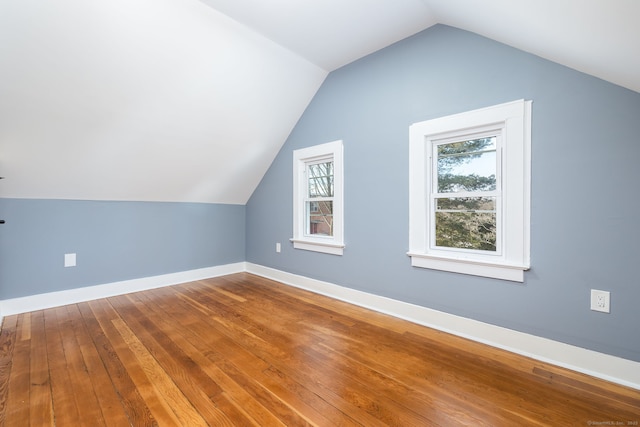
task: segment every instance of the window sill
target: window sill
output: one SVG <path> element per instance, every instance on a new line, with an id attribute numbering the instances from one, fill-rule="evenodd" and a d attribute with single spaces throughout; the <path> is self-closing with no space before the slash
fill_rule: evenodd
<path id="1" fill-rule="evenodd" d="M 436 256 L 420 253 L 413 253 L 409 252 L 407 253 L 411 258 L 412 266 L 416 267 L 433 269 L 438 270 L 505 280 L 519 282 L 524 282 L 524 271 L 529 269 L 529 266 L 508 264 L 499 262 L 480 261 L 471 259 L 453 258 Z"/>
<path id="2" fill-rule="evenodd" d="M 340 244 L 325 242 L 321 242 L 305 240 L 293 239 L 293 238 L 289 240 L 292 242 L 295 249 L 299 249 L 312 251 L 330 254 L 335 255 L 343 255 L 344 244 Z"/>

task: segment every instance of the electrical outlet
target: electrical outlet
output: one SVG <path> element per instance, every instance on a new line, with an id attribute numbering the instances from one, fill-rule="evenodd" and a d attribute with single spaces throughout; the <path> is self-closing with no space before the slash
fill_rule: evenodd
<path id="1" fill-rule="evenodd" d="M 75 267 L 76 265 L 76 254 L 74 253 L 64 254 L 64 267 Z"/>
<path id="2" fill-rule="evenodd" d="M 591 289 L 591 310 L 596 311 L 610 313 L 610 292 L 606 291 Z"/>
<path id="3" fill-rule="evenodd" d="M 277 242 L 279 243 L 276 243 L 276 252 L 279 253 L 281 252 L 281 243 Z"/>

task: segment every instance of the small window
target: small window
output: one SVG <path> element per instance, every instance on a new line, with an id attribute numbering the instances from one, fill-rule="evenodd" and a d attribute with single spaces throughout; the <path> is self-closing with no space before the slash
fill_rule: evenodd
<path id="1" fill-rule="evenodd" d="M 530 142 L 531 101 L 517 101 L 510 103 L 412 124 L 410 131 L 410 251 L 413 266 L 518 281 L 524 281 L 523 271 L 529 269 Z"/>
<path id="2" fill-rule="evenodd" d="M 328 143 L 294 151 L 294 237 L 291 239 L 295 248 L 333 254 L 342 255 L 344 246 L 343 239 L 343 210 L 342 187 L 343 189 L 342 140 Z"/>

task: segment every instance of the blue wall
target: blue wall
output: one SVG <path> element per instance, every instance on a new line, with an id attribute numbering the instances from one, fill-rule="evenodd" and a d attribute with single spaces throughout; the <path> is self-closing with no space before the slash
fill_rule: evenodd
<path id="1" fill-rule="evenodd" d="M 361 290 L 637 361 L 640 361 L 640 284 L 636 268 L 640 258 L 640 200 L 637 187 L 640 177 L 640 94 L 622 88 L 465 31 L 438 25 L 331 73 L 310 104 L 247 205 L 247 261 Z M 523 284 L 411 267 L 408 255 L 408 128 L 415 122 L 524 98 L 533 100 L 531 268 Z M 292 150 L 343 138 L 345 155 L 345 254 L 341 257 L 293 249 L 288 240 L 292 235 Z M 610 315 L 589 310 L 590 288 L 612 291 Z M 283 243 L 282 253 L 275 253 L 275 242 Z"/>
<path id="2" fill-rule="evenodd" d="M 187 203 L 72 201 L 60 200 L 0 199 L 0 218 L 5 219 L 7 224 L 0 225 L 0 299 L 5 299 L 183 271 L 245 261 L 245 206 L 233 205 Z M 64 268 L 64 253 L 77 253 L 77 268 Z"/>

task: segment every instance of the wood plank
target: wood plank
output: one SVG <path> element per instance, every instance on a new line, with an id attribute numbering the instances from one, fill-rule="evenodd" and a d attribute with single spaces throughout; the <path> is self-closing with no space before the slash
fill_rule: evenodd
<path id="1" fill-rule="evenodd" d="M 432 371 L 440 375 L 444 372 L 455 372 L 459 377 L 466 366 L 470 367 L 465 376 L 475 376 L 484 375 L 481 381 L 471 382 L 481 384 L 492 383 L 493 390 L 498 392 L 492 401 L 500 399 L 508 408 L 510 404 L 517 405 L 523 399 L 530 399 L 531 389 L 524 386 L 520 387 L 514 380 L 516 373 L 513 368 L 521 369 L 528 382 L 532 379 L 530 372 L 534 365 L 543 366 L 539 362 L 490 347 L 479 345 L 468 340 L 400 321 L 389 316 L 379 315 L 373 323 L 365 322 L 362 327 L 371 331 L 370 336 L 363 335 L 354 340 L 354 334 L 350 328 L 342 327 L 337 323 L 333 325 L 331 331 L 326 330 L 319 334 L 325 336 L 339 332 L 340 342 L 348 341 L 352 344 L 361 343 L 362 353 L 370 361 L 380 356 L 394 362 L 408 353 L 415 360 L 409 366 L 433 367 Z M 545 422 L 545 412 L 551 412 L 552 402 L 563 401 L 567 396 L 556 391 L 537 394 L 534 407 L 519 410 L 519 414 L 532 422 L 537 419 Z M 383 331 L 405 331 L 403 335 L 412 339 L 395 355 L 385 355 L 382 345 L 381 338 L 389 334 Z M 573 420 L 577 414 L 587 419 L 592 410 L 597 404 L 586 402 L 579 405 L 564 421 Z M 411 352 L 409 347 L 419 340 L 412 332 L 419 332 L 430 339 L 422 347 Z M 441 355 L 456 349 L 456 359 L 441 358 Z M 460 379 L 449 375 L 456 387 L 449 387 L 459 393 Z M 317 329 L 323 327 L 316 319 L 310 318 L 307 322 Z M 350 311 L 350 317 L 363 318 L 355 313 L 359 310 L 367 314 L 367 310 L 356 308 Z M 480 388 L 466 392 L 467 396 L 473 396 L 485 392 Z M 428 363 L 420 363 L 420 359 L 429 353 L 433 353 Z M 406 365 L 393 362 L 383 369 L 393 371 L 393 367 Z M 495 408 L 500 406 L 486 403 L 484 407 L 496 412 Z M 637 403 L 638 392 L 634 390 L 632 400 Z M 394 327 L 395 322 L 407 324 L 403 327 Z M 385 318 L 387 327 L 378 328 Z M 392 343 L 386 351 L 397 350 Z M 478 365 L 484 365 L 492 369 L 478 369 Z M 564 415 L 560 413 L 553 415 L 556 420 Z M 460 363 L 463 356 L 469 360 L 465 363 Z M 495 361 L 507 359 L 506 364 Z M 375 343 L 374 351 L 369 343 Z M 319 300 L 327 299 L 318 295 Z M 440 382 L 440 387 L 448 385 Z M 422 388 L 429 385 L 422 383 Z M 446 362 L 453 359 L 454 363 Z M 464 402 L 465 396 L 460 396 Z M 340 315 L 334 313 L 332 317 Z M 287 293 L 294 292 L 288 289 Z M 561 369 L 553 367 L 557 371 Z"/>
<path id="2" fill-rule="evenodd" d="M 7 410 L 9 403 L 8 397 L 12 371 L 16 336 L 16 332 L 18 316 L 14 315 L 3 318 L 2 327 L 0 331 L 0 425 L 5 425 Z"/>
<path id="3" fill-rule="evenodd" d="M 150 293 L 139 294 L 135 296 L 144 301 L 149 309 L 148 315 L 154 323 L 180 328 L 180 334 L 171 337 L 177 345 L 184 349 L 190 356 L 207 374 L 213 380 L 222 387 L 223 393 L 214 399 L 215 404 L 229 419 L 233 420 L 234 425 L 261 425 L 257 420 L 269 418 L 263 413 L 267 410 L 259 405 L 255 405 L 246 392 L 213 363 L 208 356 L 212 351 L 220 345 L 218 341 L 214 330 L 207 328 L 205 333 L 201 336 L 197 336 L 194 332 L 194 328 L 199 328 L 199 322 L 193 322 L 194 315 L 192 311 L 183 312 L 177 317 L 172 316 L 170 302 L 176 299 L 166 300 L 150 297 Z M 162 301 L 170 304 L 165 306 Z"/>
<path id="4" fill-rule="evenodd" d="M 100 413 L 102 419 L 107 420 L 108 426 L 126 426 L 130 424 L 108 373 L 90 335 L 78 306 L 72 305 L 66 307 L 69 314 L 74 320 L 72 325 L 79 352 L 79 357 L 86 368 L 85 393 L 92 396 L 91 397 L 92 411 Z M 81 416 L 94 416 L 87 411 L 87 407 L 83 405 Z M 93 418 L 91 422 L 96 422 Z"/>
<path id="5" fill-rule="evenodd" d="M 251 334 L 235 329 L 231 331 L 226 328 L 224 322 L 219 323 L 212 321 L 207 327 L 200 329 L 189 328 L 200 336 L 194 340 L 197 342 L 212 334 L 212 330 L 218 330 L 220 335 L 215 346 L 216 351 L 209 351 L 209 357 L 226 372 L 261 402 L 287 424 L 301 425 L 305 422 L 311 423 L 316 419 L 323 425 L 352 425 L 350 420 L 316 395 L 310 392 L 290 379 L 283 379 L 281 373 L 279 378 L 263 373 L 269 366 L 260 356 L 246 350 L 231 339 L 226 338 L 227 333 L 237 337 L 247 337 L 256 338 L 256 342 L 264 344 L 264 341 Z M 290 406 L 294 406 L 304 420 L 290 419 L 290 415 L 282 411 L 292 411 Z M 202 297 L 192 295 L 193 299 L 189 298 L 184 299 L 186 304 Z M 315 402 L 322 407 L 318 410 L 309 405 Z M 220 310 L 215 310 L 216 315 L 227 316 Z M 282 387 L 283 383 L 289 385 L 294 391 Z M 299 399 L 300 393 L 308 398 L 304 401 Z M 246 381 L 247 377 L 257 381 L 257 383 Z M 267 398 L 272 393 L 276 399 Z M 332 422 L 327 422 L 327 417 L 333 418 Z M 207 305 L 212 308 L 212 300 Z M 277 357 L 284 356 L 279 352 Z M 264 392 L 261 387 L 265 388 Z"/>
<path id="6" fill-rule="evenodd" d="M 80 419 L 75 392 L 72 385 L 66 360 L 64 351 L 63 338 L 65 328 L 64 319 L 59 319 L 58 315 L 63 313 L 58 309 L 48 309 L 44 311 L 46 330 L 45 336 L 46 342 L 45 341 L 49 369 L 55 420 L 58 425 L 76 425 Z"/>
<path id="7" fill-rule="evenodd" d="M 128 297 L 112 298 L 112 304 L 132 331 L 153 357 L 160 367 L 165 371 L 187 400 L 209 425 L 232 425 L 232 423 L 213 403 L 223 392 L 222 388 L 205 373 L 201 367 L 193 359 L 193 353 L 186 353 L 186 349 L 176 344 L 174 340 L 182 332 L 173 325 L 152 321 L 149 313 L 145 306 L 133 295 Z M 166 327 L 166 333 L 158 327 L 161 325 Z"/>
<path id="8" fill-rule="evenodd" d="M 21 426 L 30 422 L 29 406 L 30 394 L 30 389 L 29 385 L 30 373 L 29 353 L 30 347 L 30 329 L 30 316 L 25 314 L 19 314 L 17 322 L 16 331 L 17 337 L 12 358 L 12 362 L 11 375 L 8 386 L 7 411 L 5 421 L 5 426 Z"/>
<path id="9" fill-rule="evenodd" d="M 100 320 L 106 325 L 110 325 L 110 318 L 106 318 L 106 312 L 100 308 L 104 300 L 87 303 L 79 304 L 78 308 L 81 314 L 88 333 L 92 340 L 113 387 L 118 397 L 126 418 L 135 426 L 153 426 L 157 424 L 149 409 L 129 375 L 126 368 L 114 348 L 114 343 L 106 335 L 105 331 L 100 325 Z"/>
<path id="10" fill-rule="evenodd" d="M 25 419 L 35 425 L 60 425 L 132 425 L 299 426 L 472 425 L 585 425 L 602 422 L 628 426 L 640 421 L 640 391 L 601 380 L 328 298 L 245 273 L 232 275 L 5 318 L 0 337 L 0 425 L 25 425 Z"/>
<path id="11" fill-rule="evenodd" d="M 272 325 L 276 330 L 268 330 L 237 312 L 227 312 L 224 307 L 209 299 L 207 295 L 203 293 L 199 298 L 205 301 L 210 308 L 214 308 L 217 316 L 241 319 L 245 328 L 260 333 L 263 337 L 253 342 L 248 341 L 247 334 L 234 334 L 234 331 L 224 328 L 220 329 L 221 333 L 229 336 L 231 342 L 236 342 L 240 344 L 239 348 L 234 348 L 228 343 L 217 346 L 223 353 L 216 356 L 224 359 L 230 359 L 245 351 L 251 354 L 255 354 L 274 366 L 266 372 L 272 374 L 269 378 L 274 379 L 273 373 L 278 371 L 278 375 L 291 376 L 290 382 L 312 385 L 313 391 L 321 399 L 314 399 L 316 403 L 320 403 L 318 410 L 332 418 L 334 423 L 348 425 L 354 420 L 358 423 L 371 426 L 380 425 L 387 425 L 360 409 L 357 401 L 349 401 L 323 386 L 321 379 L 324 371 L 314 364 L 309 366 L 307 357 L 295 349 L 290 349 L 287 344 L 291 341 L 276 332 L 281 328 L 280 322 L 267 321 L 263 323 Z M 256 317 L 265 315 L 270 316 L 278 312 L 273 310 L 254 310 Z M 246 362 L 237 364 L 244 366 L 255 366 L 255 363 Z M 303 355 L 302 360 L 291 356 L 296 353 Z M 277 343 L 277 352 L 269 347 Z M 260 345 L 267 342 L 272 343 L 268 346 Z M 216 328 L 220 326 L 213 323 L 211 327 Z M 329 401 L 333 405 L 326 405 Z M 205 329 L 202 334 L 207 334 Z"/>
<path id="12" fill-rule="evenodd" d="M 286 425 L 278 418 L 250 393 L 243 385 L 238 382 L 238 377 L 233 377 L 235 370 L 229 365 L 225 365 L 218 356 L 217 349 L 238 346 L 231 340 L 225 340 L 225 335 L 219 333 L 226 328 L 227 322 L 220 322 L 219 318 L 210 311 L 211 317 L 201 318 L 202 323 L 191 325 L 185 329 L 196 335 L 189 335 L 191 345 L 200 350 L 207 358 L 207 373 L 218 382 L 225 390 L 229 390 L 227 397 L 235 407 L 252 420 L 257 425 Z M 202 310 L 209 310 L 195 300 L 182 298 L 173 298 L 171 306 L 188 311 L 192 304 Z M 240 335 L 245 335 L 237 325 L 234 329 Z M 258 357 L 251 362 L 258 365 L 262 362 Z M 164 309 L 170 313 L 172 308 L 163 304 Z M 165 292 L 163 290 L 155 290 L 153 294 Z M 206 347 L 201 347 L 200 343 L 207 343 Z"/>
<path id="13" fill-rule="evenodd" d="M 53 399 L 49 371 L 49 365 L 46 348 L 46 338 L 44 312 L 42 311 L 32 312 L 31 323 L 30 364 L 30 386 L 31 390 L 30 397 L 30 421 L 32 425 L 43 426 L 54 426 Z"/>
<path id="14" fill-rule="evenodd" d="M 10 409 L 7 413 L 6 426 L 21 426 L 29 422 L 29 402 L 31 390 L 29 386 L 29 380 L 31 368 L 29 361 L 29 352 L 31 341 L 31 317 L 29 313 L 25 313 L 18 315 L 17 334 L 18 338 L 15 345 L 11 378 L 9 382 L 9 398 L 7 404 Z"/>
<path id="15" fill-rule="evenodd" d="M 158 363 L 150 352 L 122 319 L 114 319 L 112 322 L 137 359 L 147 377 L 149 382 L 165 406 L 171 410 L 180 424 L 185 425 L 206 425 L 205 421 L 195 409 L 191 403 L 177 387 L 169 375 Z"/>
<path id="16" fill-rule="evenodd" d="M 65 366 L 68 372 L 69 385 L 74 392 L 72 394 L 75 399 L 77 408 L 79 408 L 78 417 L 75 421 L 76 425 L 91 427 L 94 426 L 107 426 L 96 396 L 96 391 L 92 386 L 89 370 L 85 362 L 75 333 L 76 325 L 81 319 L 75 318 L 69 311 L 68 305 L 55 309 L 59 324 L 59 328 L 64 354 Z"/>
<path id="17" fill-rule="evenodd" d="M 286 345 L 278 341 L 280 338 L 272 331 L 268 331 L 259 325 L 251 326 L 252 321 L 263 316 L 266 316 L 261 323 L 264 325 L 274 322 L 268 319 L 273 310 L 260 311 L 252 310 L 253 315 L 251 320 L 242 316 L 237 312 L 232 315 L 243 320 L 247 323 L 247 327 L 254 331 L 260 331 L 267 334 L 261 338 L 265 341 L 274 342 L 278 342 L 280 346 Z M 370 408 L 375 408 L 379 411 L 383 411 L 384 407 L 376 404 L 379 402 L 371 401 L 367 402 L 367 396 L 359 396 L 356 392 L 352 392 L 350 396 L 352 398 L 350 402 L 341 402 L 340 406 L 344 407 L 346 403 L 361 408 L 366 401 Z M 425 423 L 425 419 L 415 419 L 411 421 L 407 420 L 402 424 L 421 424 Z M 201 300 L 207 300 L 206 303 L 211 307 L 215 306 L 216 302 L 207 299 L 207 295 L 202 295 Z M 314 378 L 310 380 L 306 379 L 307 382 L 322 384 L 322 379 Z M 318 369 L 315 367 L 310 370 L 310 375 L 313 375 L 316 371 L 323 372 L 323 369 Z M 297 375 L 304 370 L 302 366 L 296 366 Z M 287 358 L 285 363 L 290 365 L 296 363 L 292 360 Z M 217 308 L 218 312 L 226 310 L 224 305 Z M 368 424 L 372 424 L 372 420 L 369 419 L 361 421 Z M 298 332 L 300 336 L 306 336 L 307 332 Z M 387 405 L 393 406 L 394 402 L 386 402 Z M 379 419 L 382 413 L 377 413 L 376 415 Z M 232 307 L 239 310 L 240 305 Z M 342 323 L 353 325 L 350 321 Z M 359 416 L 362 416 L 362 411 L 358 411 Z M 292 303 L 287 300 L 286 305 Z M 289 330 L 292 325 L 288 323 Z M 236 339 L 244 339 L 241 337 L 236 337 Z M 300 318 L 294 318 L 297 322 Z M 274 363 L 278 363 L 277 359 Z M 339 315 L 335 312 L 334 315 Z"/>
<path id="18" fill-rule="evenodd" d="M 389 335 L 375 325 L 357 325 L 359 339 L 350 339 L 350 346 L 346 349 L 324 342 L 309 345 L 310 350 L 337 361 L 352 360 L 357 368 L 367 373 L 358 375 L 364 378 L 374 378 L 378 376 L 387 384 L 385 388 L 392 385 L 397 398 L 404 395 L 410 406 L 419 410 L 420 406 L 410 402 L 416 396 L 406 390 L 419 390 L 422 400 L 429 401 L 431 395 L 438 395 L 439 399 L 429 405 L 437 410 L 440 404 L 445 405 L 436 412 L 445 413 L 453 401 L 465 415 L 477 412 L 482 414 L 482 418 L 490 419 L 500 416 L 504 421 L 509 420 L 516 425 L 523 422 L 522 416 L 513 416 L 501 407 L 475 400 L 473 397 L 486 392 L 486 387 L 480 383 L 480 387 L 474 387 L 475 382 L 465 381 L 461 383 L 460 379 L 467 374 L 462 371 L 464 365 L 459 363 L 458 359 L 451 361 L 440 357 L 447 352 L 431 341 L 428 346 L 413 348 L 414 342 L 405 342 L 403 348 L 397 348 L 394 334 Z M 396 363 L 401 359 L 405 363 Z M 341 336 L 339 343 L 345 338 Z M 451 383 L 456 385 L 450 388 Z M 459 419 L 461 415 L 455 415 Z"/>
<path id="19" fill-rule="evenodd" d="M 100 325 L 118 358 L 121 362 L 126 371 L 126 375 L 143 401 L 150 414 L 148 421 L 152 425 L 180 425 L 180 421 L 147 375 L 147 371 L 154 367 L 146 368 L 143 356 L 141 361 L 129 344 L 123 337 L 122 332 L 127 336 L 131 335 L 126 331 L 126 326 L 107 300 L 99 300 L 88 303 L 95 314 Z M 115 325 L 121 325 L 120 330 Z"/>
<path id="20" fill-rule="evenodd" d="M 287 320 L 290 321 L 297 322 L 297 325 L 292 325 L 291 323 L 287 323 L 287 329 L 291 330 L 302 324 L 315 322 L 319 324 L 322 323 L 317 314 L 326 315 L 327 313 L 321 309 L 315 314 L 311 314 L 309 311 L 305 312 L 305 321 L 301 322 L 299 318 L 292 318 Z M 362 402 L 366 402 L 371 407 L 381 412 L 385 407 L 376 404 L 379 402 L 371 401 L 367 402 L 366 396 L 359 396 L 354 390 L 350 393 L 352 398 L 351 404 L 360 406 L 364 406 Z M 261 323 L 263 326 L 273 322 L 270 319 L 270 315 L 276 308 L 272 306 L 272 310 L 260 311 L 257 312 L 253 310 L 252 320 Z M 311 329 L 309 328 L 305 331 L 296 331 L 299 337 L 312 337 L 311 340 L 298 341 L 298 343 L 303 344 L 305 347 L 314 345 L 315 341 L 321 341 L 322 339 L 319 334 L 310 333 Z M 355 324 L 353 321 L 349 322 L 335 319 L 341 315 L 335 312 L 331 314 L 331 323 L 334 327 L 338 327 L 342 326 L 351 328 Z M 419 418 L 411 420 L 404 420 L 402 424 L 424 424 L 427 420 L 421 419 L 417 414 L 413 414 Z M 272 342 L 277 342 L 278 339 L 272 331 L 268 335 L 263 337 L 264 340 L 268 340 Z M 348 336 L 348 332 L 339 337 L 340 338 L 339 342 L 344 342 L 344 340 L 353 339 Z M 322 378 L 316 378 L 307 381 L 321 383 L 322 385 Z M 386 382 L 385 388 L 393 381 L 389 378 L 385 378 Z M 391 406 L 395 405 L 395 402 L 387 400 L 386 405 Z M 344 370 L 339 377 L 342 377 L 346 375 L 346 369 L 343 365 Z M 316 358 L 314 365 L 323 366 Z M 293 302 L 290 301 L 285 301 L 284 303 L 286 307 Z M 366 343 L 373 342 L 374 338 L 372 337 L 371 339 L 367 338 Z M 309 375 L 314 375 L 314 369 L 310 369 Z M 326 335 L 329 336 L 336 337 L 334 332 Z M 321 328 L 325 332 L 330 332 L 328 328 Z M 287 360 L 287 365 L 294 362 L 291 360 Z M 297 366 L 296 371 L 301 371 L 301 367 Z M 373 373 L 373 371 L 369 371 L 365 377 Z M 379 413 L 375 415 L 379 418 L 383 416 Z M 323 369 L 315 369 L 316 371 L 323 372 Z M 307 359 L 314 356 L 307 354 Z M 272 292 L 272 298 L 277 298 Z M 243 319 L 250 323 L 250 320 L 243 318 Z M 367 386 L 362 388 L 368 390 Z M 315 358 L 319 357 L 316 353 Z M 380 394 L 376 397 L 380 398 Z M 316 316 L 310 318 L 309 316 Z M 326 325 L 326 318 L 324 322 Z M 390 422 L 393 420 L 386 420 Z M 257 326 L 254 330 L 258 329 Z"/>

